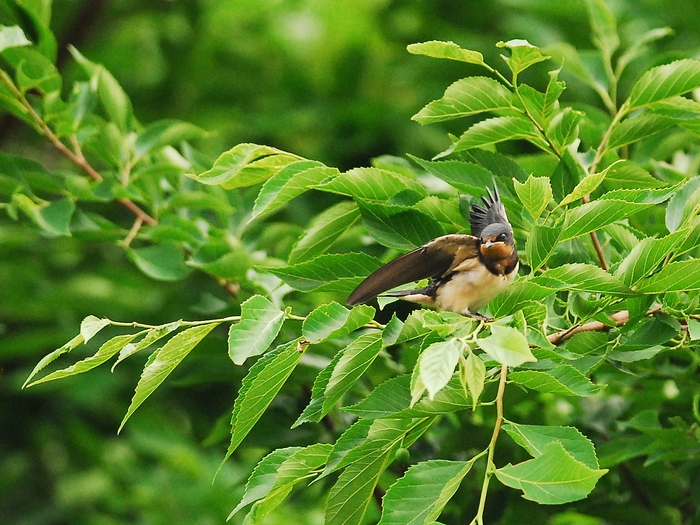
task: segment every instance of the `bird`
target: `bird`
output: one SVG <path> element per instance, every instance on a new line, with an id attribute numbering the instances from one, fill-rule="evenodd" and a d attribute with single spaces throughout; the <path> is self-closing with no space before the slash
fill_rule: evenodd
<path id="1" fill-rule="evenodd" d="M 487 196 L 482 197 L 484 207 L 473 203 L 470 213 L 471 234 L 449 234 L 436 238 L 380 267 L 357 286 L 347 299 L 347 305 L 354 306 L 369 301 L 381 294 L 394 297 L 479 319 L 488 319 L 478 312 L 515 280 L 519 266 L 519 261 L 513 231 L 494 180 L 492 189 L 486 188 Z M 432 279 L 428 285 L 418 289 L 395 291 L 388 291 L 398 286 L 428 278 Z"/>

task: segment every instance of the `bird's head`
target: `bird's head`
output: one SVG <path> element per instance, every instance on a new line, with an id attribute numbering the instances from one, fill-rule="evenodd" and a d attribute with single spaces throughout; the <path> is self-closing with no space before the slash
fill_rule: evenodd
<path id="1" fill-rule="evenodd" d="M 480 237 L 479 249 L 481 253 L 485 258 L 496 261 L 511 258 L 515 251 L 515 243 L 512 230 L 508 224 L 498 222 L 487 225 L 481 232 Z"/>

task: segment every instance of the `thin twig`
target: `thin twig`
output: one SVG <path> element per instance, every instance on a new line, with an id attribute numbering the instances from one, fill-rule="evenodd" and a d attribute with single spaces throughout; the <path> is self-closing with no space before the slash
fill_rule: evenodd
<path id="1" fill-rule="evenodd" d="M 592 321 L 582 325 L 548 335 L 547 338 L 550 343 L 557 345 L 570 338 L 577 333 L 589 331 L 598 331 L 609 330 L 612 326 L 598 321 Z M 611 315 L 610 319 L 616 323 L 616 326 L 621 326 L 625 324 L 629 321 L 629 310 L 621 310 Z M 646 315 L 650 315 L 649 311 Z"/>
<path id="2" fill-rule="evenodd" d="M 137 217 L 128 234 L 124 240 L 122 244 L 126 247 L 130 246 L 131 243 L 138 233 L 144 221 L 139 217 Z"/>

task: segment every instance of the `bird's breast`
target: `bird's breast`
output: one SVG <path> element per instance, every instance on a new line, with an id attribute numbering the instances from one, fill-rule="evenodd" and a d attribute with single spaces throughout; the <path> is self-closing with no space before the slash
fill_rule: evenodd
<path id="1" fill-rule="evenodd" d="M 495 275 L 476 259 L 470 268 L 459 268 L 463 271 L 456 271 L 449 281 L 438 287 L 435 299 L 435 305 L 440 309 L 463 314 L 476 313 L 511 284 L 517 275 L 518 265 L 508 275 Z"/>

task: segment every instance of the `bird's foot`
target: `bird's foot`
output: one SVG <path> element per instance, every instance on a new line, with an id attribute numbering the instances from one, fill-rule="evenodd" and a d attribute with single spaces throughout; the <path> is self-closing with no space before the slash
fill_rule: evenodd
<path id="1" fill-rule="evenodd" d="M 487 322 L 493 321 L 493 318 L 477 313 L 469 312 L 470 311 L 466 311 L 462 314 L 467 317 L 468 317 L 482 321 Z"/>

